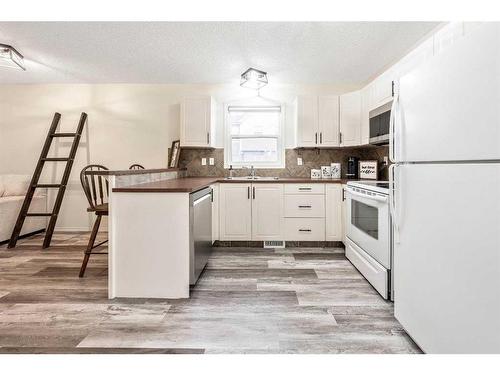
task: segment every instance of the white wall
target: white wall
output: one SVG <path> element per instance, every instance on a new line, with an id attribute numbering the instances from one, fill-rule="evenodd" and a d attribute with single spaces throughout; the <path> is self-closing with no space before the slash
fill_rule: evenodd
<path id="1" fill-rule="evenodd" d="M 148 168 L 165 167 L 167 162 L 167 150 L 172 141 L 179 138 L 179 105 L 182 97 L 189 95 L 213 95 L 218 102 L 219 114 L 217 122 L 217 147 L 223 147 L 223 123 L 222 110 L 224 102 L 255 96 L 255 91 L 241 88 L 237 84 L 231 85 L 141 85 L 119 84 L 60 84 L 56 85 L 0 85 L 0 173 L 32 174 L 53 115 L 57 111 L 62 114 L 61 131 L 71 132 L 75 130 L 81 112 L 85 111 L 89 116 L 87 126 L 79 148 L 58 222 L 58 230 L 87 230 L 91 224 L 92 216 L 86 213 L 87 204 L 79 182 L 79 172 L 86 165 L 92 163 L 102 164 L 111 169 L 126 169 L 131 163 L 139 163 Z M 260 91 L 263 97 L 281 101 L 286 104 L 285 123 L 285 147 L 292 147 L 294 142 L 293 119 L 293 99 L 300 94 L 335 95 L 354 90 L 359 87 L 293 85 L 268 86 Z M 42 178 L 46 182 L 56 182 L 60 180 L 63 164 L 58 167 L 48 167 Z M 52 155 L 64 156 L 68 154 L 70 143 L 66 140 L 55 139 Z"/>

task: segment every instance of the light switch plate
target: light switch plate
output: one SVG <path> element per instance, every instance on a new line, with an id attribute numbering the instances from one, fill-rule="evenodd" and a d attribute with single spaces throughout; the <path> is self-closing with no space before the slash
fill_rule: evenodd
<path id="1" fill-rule="evenodd" d="M 301 157 L 298 157 L 297 160 L 297 164 L 298 166 L 302 166 L 303 165 L 303 161 Z"/>
<path id="2" fill-rule="evenodd" d="M 215 162 L 213 157 L 209 158 L 209 165 L 211 165 L 211 166 L 215 165 Z"/>
<path id="3" fill-rule="evenodd" d="M 206 166 L 207 164 L 207 159 L 205 158 L 201 158 L 201 164 L 202 166 Z"/>

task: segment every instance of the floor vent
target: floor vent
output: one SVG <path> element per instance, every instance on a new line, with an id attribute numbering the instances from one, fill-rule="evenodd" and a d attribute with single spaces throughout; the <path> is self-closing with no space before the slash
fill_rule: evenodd
<path id="1" fill-rule="evenodd" d="M 285 248 L 285 241 L 264 241 L 264 248 Z"/>

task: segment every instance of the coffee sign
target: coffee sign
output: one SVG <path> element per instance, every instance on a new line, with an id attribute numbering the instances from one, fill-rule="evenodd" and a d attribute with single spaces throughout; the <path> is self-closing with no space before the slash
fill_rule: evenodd
<path id="1" fill-rule="evenodd" d="M 377 180 L 378 172 L 378 161 L 374 160 L 370 160 L 372 161 L 360 161 L 359 164 L 359 175 L 360 179 L 368 179 Z"/>

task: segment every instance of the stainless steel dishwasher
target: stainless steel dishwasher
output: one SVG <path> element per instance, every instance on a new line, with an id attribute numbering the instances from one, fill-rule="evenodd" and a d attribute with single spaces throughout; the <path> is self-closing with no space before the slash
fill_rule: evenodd
<path id="1" fill-rule="evenodd" d="M 200 275 L 207 263 L 212 250 L 212 206 L 213 196 L 212 189 L 209 187 L 190 194 L 190 284 L 194 285 L 197 281 Z"/>

